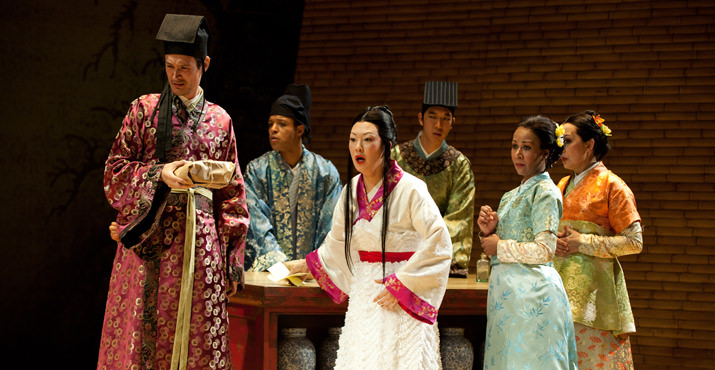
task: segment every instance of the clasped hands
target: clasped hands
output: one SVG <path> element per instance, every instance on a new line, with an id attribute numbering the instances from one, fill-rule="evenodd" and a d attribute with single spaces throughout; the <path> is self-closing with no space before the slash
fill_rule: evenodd
<path id="1" fill-rule="evenodd" d="M 486 255 L 491 256 L 497 253 L 497 242 L 501 239 L 493 233 L 495 230 L 499 220 L 496 212 L 492 210 L 490 206 L 486 205 L 481 207 L 477 221 L 477 223 L 484 236 L 481 240 L 482 247 Z M 568 226 L 565 226 L 562 232 L 558 233 L 557 244 L 555 254 L 562 257 L 579 252 L 579 247 L 581 243 L 581 233 L 580 233 Z"/>
<path id="2" fill-rule="evenodd" d="M 564 226 L 563 231 L 558 233 L 557 238 L 558 236 L 555 254 L 558 256 L 565 257 L 571 254 L 579 252 L 579 247 L 581 243 L 581 233 L 580 233 L 568 226 Z"/>

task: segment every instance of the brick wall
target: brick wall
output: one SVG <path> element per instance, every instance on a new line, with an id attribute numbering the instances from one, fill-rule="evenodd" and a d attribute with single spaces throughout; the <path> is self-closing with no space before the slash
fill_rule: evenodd
<path id="1" fill-rule="evenodd" d="M 622 258 L 638 331 L 632 339 L 635 364 L 639 369 L 698 369 L 715 367 L 715 179 L 715 4 L 711 1 L 613 1 L 545 0 L 449 1 L 405 0 L 376 1 L 306 0 L 295 81 L 310 84 L 313 90 L 313 141 L 310 148 L 332 160 L 345 176 L 349 123 L 367 105 L 388 103 L 395 113 L 400 142 L 410 139 L 419 131 L 416 116 L 420 108 L 424 81 L 447 79 L 459 82 L 458 122 L 447 140 L 471 158 L 477 184 L 477 204 L 497 205 L 502 194 L 519 183 L 509 158 L 509 143 L 515 124 L 527 115 L 544 114 L 559 122 L 568 115 L 588 109 L 599 110 L 613 131 L 612 150 L 603 162 L 629 184 L 636 196 L 644 227 L 645 250 L 639 255 Z M 550 172 L 556 180 L 566 173 L 560 166 Z"/>

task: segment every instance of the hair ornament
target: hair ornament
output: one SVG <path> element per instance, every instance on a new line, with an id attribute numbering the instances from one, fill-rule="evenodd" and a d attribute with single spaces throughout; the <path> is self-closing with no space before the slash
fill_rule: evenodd
<path id="1" fill-rule="evenodd" d="M 376 106 L 376 108 L 386 113 L 391 117 L 393 116 L 393 115 L 388 105 L 384 105 L 380 106 Z"/>
<path id="2" fill-rule="evenodd" d="M 600 115 L 595 115 L 597 116 L 592 116 L 595 123 L 598 125 L 605 136 L 611 136 L 612 132 L 609 127 L 604 124 L 605 120 L 606 119 L 601 118 Z"/>
<path id="3" fill-rule="evenodd" d="M 563 147 L 564 145 L 564 141 L 563 137 L 565 133 L 565 130 L 562 124 L 557 124 L 557 126 L 555 130 L 556 142 L 559 147 Z"/>

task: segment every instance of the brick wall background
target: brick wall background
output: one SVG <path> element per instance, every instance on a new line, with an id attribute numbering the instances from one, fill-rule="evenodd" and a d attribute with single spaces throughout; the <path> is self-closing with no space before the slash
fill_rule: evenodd
<path id="1" fill-rule="evenodd" d="M 628 183 L 636 196 L 644 227 L 644 251 L 639 255 L 622 258 L 638 332 L 632 338 L 635 367 L 642 369 L 698 369 L 715 367 L 715 185 L 715 5 L 712 1 L 516 0 L 476 1 L 383 0 L 377 1 L 306 0 L 295 82 L 308 83 L 313 89 L 312 126 L 315 134 L 309 148 L 331 159 L 345 176 L 349 125 L 353 117 L 368 105 L 388 103 L 395 113 L 400 142 L 414 138 L 419 128 L 417 121 L 424 81 L 446 79 L 459 82 L 459 105 L 456 124 L 447 141 L 471 158 L 477 186 L 477 204 L 497 205 L 502 194 L 519 183 L 509 158 L 509 144 L 515 124 L 527 115 L 544 114 L 559 122 L 570 114 L 589 109 L 599 110 L 613 132 L 612 150 L 603 162 Z M 556 181 L 566 173 L 560 166 L 550 172 Z"/>

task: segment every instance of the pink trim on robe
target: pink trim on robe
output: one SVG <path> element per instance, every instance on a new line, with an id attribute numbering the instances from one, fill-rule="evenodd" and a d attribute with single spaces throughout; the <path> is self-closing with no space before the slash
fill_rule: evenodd
<path id="1" fill-rule="evenodd" d="M 385 288 L 397 299 L 400 306 L 409 314 L 414 318 L 418 320 L 432 325 L 436 321 L 437 313 L 437 309 L 435 307 L 423 300 L 412 292 L 397 278 L 395 274 L 392 274 L 385 279 L 384 284 Z"/>
<path id="2" fill-rule="evenodd" d="M 358 216 L 353 223 L 353 226 L 359 219 L 366 219 L 369 223 L 381 207 L 383 203 L 383 194 L 386 184 L 388 196 L 389 195 L 402 177 L 404 172 L 395 160 L 391 160 L 391 166 L 388 170 L 384 184 L 379 189 L 371 201 L 367 198 L 367 194 L 362 174 L 360 174 L 358 179 L 356 195 L 359 213 Z"/>
<path id="3" fill-rule="evenodd" d="M 348 297 L 345 293 L 340 290 L 332 281 L 322 265 L 321 264 L 317 249 L 306 256 L 306 263 L 316 281 L 335 303 L 343 303 Z"/>

